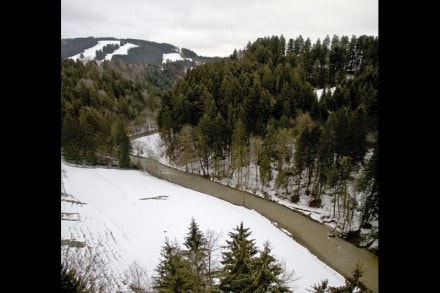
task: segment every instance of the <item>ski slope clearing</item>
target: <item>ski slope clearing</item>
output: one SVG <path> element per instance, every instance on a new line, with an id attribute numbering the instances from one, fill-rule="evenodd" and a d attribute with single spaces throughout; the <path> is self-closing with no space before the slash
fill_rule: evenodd
<path id="1" fill-rule="evenodd" d="M 115 55 L 128 55 L 128 50 L 132 48 L 138 47 L 139 46 L 131 43 L 126 43 L 122 46 L 121 46 L 116 50 L 112 53 L 105 56 L 105 60 L 111 60 L 114 54 Z"/>
<path id="2" fill-rule="evenodd" d="M 67 250 L 71 252 L 89 249 L 102 260 L 107 283 L 111 284 L 113 292 L 117 290 L 128 291 L 128 286 L 126 272 L 134 261 L 146 270 L 150 277 L 154 275 L 154 270 L 160 258 L 160 251 L 166 237 L 182 243 L 187 232 L 192 216 L 196 220 L 202 231 L 213 230 L 220 234 L 219 245 L 225 245 L 229 233 L 241 222 L 252 231 L 251 237 L 255 239 L 258 247 L 262 248 L 264 241 L 269 240 L 273 248 L 273 254 L 285 262 L 287 270 L 294 270 L 296 279 L 289 285 L 297 292 L 308 292 L 312 285 L 324 279 L 329 279 L 329 285 L 338 286 L 344 284 L 344 278 L 275 226 L 267 219 L 255 212 L 198 192 L 187 189 L 151 176 L 147 173 L 134 170 L 125 170 L 102 168 L 78 167 L 61 162 L 62 173 L 61 230 L 62 243 L 71 245 L 62 245 L 61 255 L 65 258 Z M 220 250 L 216 260 L 221 261 Z"/>
<path id="3" fill-rule="evenodd" d="M 169 53 L 167 54 L 163 54 L 162 59 L 162 63 L 172 62 L 179 61 L 187 60 L 191 61 L 191 58 L 183 58 L 180 53 Z"/>
<path id="4" fill-rule="evenodd" d="M 100 40 L 97 45 L 94 46 L 83 51 L 83 52 L 68 58 L 75 60 L 75 61 L 80 60 L 94 60 L 96 56 L 96 51 L 101 50 L 102 50 L 104 46 L 111 44 L 116 45 L 120 45 L 120 40 Z M 115 55 L 126 55 L 128 54 L 128 50 L 135 47 L 139 46 L 131 43 L 127 43 L 122 46 L 121 46 L 111 54 L 106 54 L 105 59 L 106 60 L 111 60 L 114 54 Z M 81 58 L 81 54 L 83 54 L 84 58 Z"/>

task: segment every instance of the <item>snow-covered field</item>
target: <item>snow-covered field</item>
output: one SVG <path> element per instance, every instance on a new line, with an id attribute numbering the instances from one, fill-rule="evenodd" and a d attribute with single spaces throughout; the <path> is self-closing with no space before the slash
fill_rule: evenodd
<path id="1" fill-rule="evenodd" d="M 119 45 L 120 44 L 120 40 L 100 40 L 97 45 L 94 46 L 83 51 L 83 52 L 68 58 L 75 60 L 75 61 L 79 59 L 82 60 L 93 60 L 96 56 L 96 51 L 98 50 L 102 50 L 104 46 L 111 44 L 115 45 Z M 127 43 L 122 46 L 121 46 L 111 54 L 107 54 L 105 57 L 105 60 L 111 60 L 112 56 L 116 54 L 120 55 L 124 55 L 128 54 L 128 50 L 131 48 L 137 47 L 137 45 L 129 43 Z M 82 59 L 80 58 L 81 54 L 83 54 L 84 58 Z"/>
<path id="2" fill-rule="evenodd" d="M 298 292 L 306 292 L 314 284 L 324 279 L 328 279 L 330 285 L 339 286 L 344 283 L 343 277 L 320 261 L 312 254 L 258 213 L 201 193 L 184 188 L 151 176 L 147 173 L 134 170 L 124 170 L 101 168 L 77 167 L 62 162 L 62 197 L 61 210 L 62 214 L 61 239 L 82 242 L 103 260 L 109 277 L 108 283 L 113 285 L 112 291 L 120 290 L 127 291 L 126 274 L 133 261 L 145 268 L 151 278 L 160 257 L 160 251 L 166 237 L 182 243 L 193 216 L 203 231 L 210 229 L 220 233 L 219 245 L 224 245 L 230 231 L 243 221 L 245 226 L 250 228 L 259 248 L 261 248 L 264 241 L 269 240 L 278 259 L 285 261 L 288 270 L 294 270 L 297 280 L 290 284 Z M 67 246 L 63 245 L 61 253 L 65 257 Z M 73 247 L 69 251 L 76 251 Z M 220 254 L 216 257 L 220 261 Z"/>

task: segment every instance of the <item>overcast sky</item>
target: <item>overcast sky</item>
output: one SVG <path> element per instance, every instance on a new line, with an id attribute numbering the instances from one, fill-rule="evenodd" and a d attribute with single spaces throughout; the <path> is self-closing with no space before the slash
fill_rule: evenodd
<path id="1" fill-rule="evenodd" d="M 134 38 L 157 42 L 164 42 L 190 49 L 203 56 L 229 56 L 234 49 L 243 49 L 249 41 L 253 42 L 259 37 L 283 34 L 286 39 L 295 38 L 300 34 L 305 38 L 310 37 L 313 42 L 318 38 L 322 39 L 328 34 L 331 38 L 333 34 L 344 35 L 378 35 L 378 0 L 61 0 L 61 38 L 90 37 Z"/>

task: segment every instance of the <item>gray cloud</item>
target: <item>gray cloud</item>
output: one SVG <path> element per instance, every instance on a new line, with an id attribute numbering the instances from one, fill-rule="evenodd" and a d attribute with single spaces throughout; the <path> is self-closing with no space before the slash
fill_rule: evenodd
<path id="1" fill-rule="evenodd" d="M 159 42 L 165 42 L 191 49 L 201 55 L 224 56 L 231 54 L 234 48 L 244 48 L 248 42 L 260 37 L 283 34 L 286 39 L 294 38 L 301 34 L 314 40 L 330 35 L 378 35 L 378 1 L 368 0 L 230 0 L 158 0 L 61 0 L 61 32 L 63 38 L 95 36 L 99 37 L 136 38 Z"/>

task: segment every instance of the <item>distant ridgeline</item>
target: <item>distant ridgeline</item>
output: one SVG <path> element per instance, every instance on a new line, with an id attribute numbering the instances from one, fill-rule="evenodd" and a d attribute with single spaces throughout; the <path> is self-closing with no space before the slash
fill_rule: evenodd
<path id="1" fill-rule="evenodd" d="M 179 54 L 178 60 L 187 62 L 191 64 L 208 62 L 217 58 L 199 56 L 194 52 L 185 48 L 178 48 L 173 45 L 165 43 L 159 43 L 136 39 L 97 38 L 89 37 L 83 38 L 61 39 L 61 58 L 66 58 L 83 59 L 88 58 L 88 60 L 103 60 L 106 54 L 114 53 L 118 49 L 128 45 L 130 47 L 121 54 L 115 53 L 110 60 L 119 60 L 128 63 L 135 64 L 139 63 L 144 64 L 160 64 L 166 61 L 166 54 Z M 88 49 L 91 54 L 86 53 Z M 104 45 L 105 42 L 109 44 Z"/>

